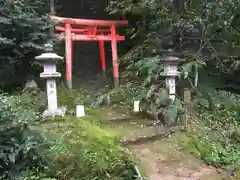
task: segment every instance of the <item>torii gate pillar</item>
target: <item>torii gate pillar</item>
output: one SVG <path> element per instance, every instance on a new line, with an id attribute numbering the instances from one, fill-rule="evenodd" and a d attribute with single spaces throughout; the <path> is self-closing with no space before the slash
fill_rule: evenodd
<path id="1" fill-rule="evenodd" d="M 118 58 L 117 49 L 116 30 L 116 25 L 111 25 L 111 34 L 112 38 L 111 42 L 112 48 L 112 58 L 113 70 L 114 82 L 114 86 L 115 88 L 119 87 L 119 71 Z"/>
<path id="2" fill-rule="evenodd" d="M 72 89 L 72 45 L 71 30 L 71 26 L 68 22 L 66 25 L 65 23 L 65 45 L 66 61 L 66 83 L 68 88 L 71 89 Z"/>

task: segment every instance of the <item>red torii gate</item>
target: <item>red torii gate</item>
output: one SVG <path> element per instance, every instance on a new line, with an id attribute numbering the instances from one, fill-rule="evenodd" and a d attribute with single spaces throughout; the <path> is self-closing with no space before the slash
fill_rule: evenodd
<path id="1" fill-rule="evenodd" d="M 117 41 L 122 41 L 126 38 L 117 34 L 116 29 L 117 26 L 128 26 L 128 20 L 110 21 L 100 20 L 80 19 L 68 18 L 53 16 L 51 16 L 51 20 L 64 26 L 62 27 L 55 27 L 56 31 L 61 32 L 58 36 L 59 39 L 65 40 L 66 66 L 66 76 L 67 84 L 68 88 L 72 88 L 72 41 L 99 41 L 100 56 L 102 65 L 103 75 L 106 71 L 106 59 L 105 54 L 104 41 L 111 41 L 112 51 L 113 74 L 114 78 L 114 86 L 117 87 L 119 86 L 119 77 L 118 64 L 117 45 Z"/>

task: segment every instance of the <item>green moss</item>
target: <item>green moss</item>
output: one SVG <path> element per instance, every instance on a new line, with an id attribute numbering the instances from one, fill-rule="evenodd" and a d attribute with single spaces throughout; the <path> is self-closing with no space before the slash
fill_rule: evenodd
<path id="1" fill-rule="evenodd" d="M 196 149 L 195 143 L 193 138 L 194 137 L 188 134 L 179 134 L 178 139 L 178 141 L 185 152 L 189 153 L 195 156 L 200 157 L 201 155 L 201 154 L 197 148 Z"/>
<path id="2" fill-rule="evenodd" d="M 239 179 L 240 177 L 240 167 L 237 167 L 236 170 L 236 178 Z"/>
<path id="3" fill-rule="evenodd" d="M 43 128 L 48 128 L 48 133 L 55 136 L 53 137 L 59 140 L 54 140 L 54 145 L 51 149 L 51 154 L 55 154 L 54 162 L 51 168 L 51 173 L 56 174 L 65 179 L 83 179 L 87 180 L 98 179 L 105 180 L 109 179 L 114 180 L 132 180 L 134 175 L 133 164 L 134 158 L 129 154 L 120 146 L 118 137 L 116 133 L 109 129 L 100 127 L 97 121 L 92 119 L 91 117 L 83 118 L 68 117 L 65 121 L 54 123 L 48 123 L 43 126 Z"/>

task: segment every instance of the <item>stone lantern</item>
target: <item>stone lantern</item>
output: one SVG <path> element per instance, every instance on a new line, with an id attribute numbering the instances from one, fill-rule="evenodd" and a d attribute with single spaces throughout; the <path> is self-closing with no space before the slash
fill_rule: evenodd
<path id="1" fill-rule="evenodd" d="M 45 53 L 42 54 L 34 58 L 37 60 L 37 63 L 43 66 L 44 70 L 40 75 L 41 78 L 46 79 L 47 99 L 48 103 L 48 107 L 45 111 L 43 115 L 44 116 L 50 116 L 54 117 L 58 115 L 62 115 L 62 113 L 63 113 L 59 107 L 58 109 L 57 97 L 56 78 L 57 78 L 61 77 L 61 73 L 57 72 L 56 69 L 56 65 L 58 61 L 63 59 L 63 57 L 56 55 L 58 54 L 53 53 L 53 46 L 50 44 L 46 44 L 45 47 Z"/>
<path id="2" fill-rule="evenodd" d="M 178 71 L 179 68 L 178 67 L 179 64 L 184 61 L 184 60 L 177 57 L 169 56 L 165 57 L 162 58 L 162 59 L 164 70 L 160 75 L 165 77 L 165 85 L 169 92 L 169 98 L 173 101 L 175 100 L 176 92 L 176 77 L 180 75 L 181 72 Z"/>

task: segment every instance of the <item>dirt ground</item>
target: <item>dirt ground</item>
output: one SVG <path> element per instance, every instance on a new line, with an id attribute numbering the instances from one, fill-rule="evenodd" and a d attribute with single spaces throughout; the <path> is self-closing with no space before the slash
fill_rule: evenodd
<path id="1" fill-rule="evenodd" d="M 217 173 L 216 169 L 210 166 L 204 165 L 201 161 L 194 158 L 188 155 L 182 153 L 174 144 L 163 142 L 156 141 L 156 142 L 148 144 L 134 146 L 128 147 L 140 160 L 145 169 L 148 180 L 218 180 L 222 179 L 218 173 Z"/>

